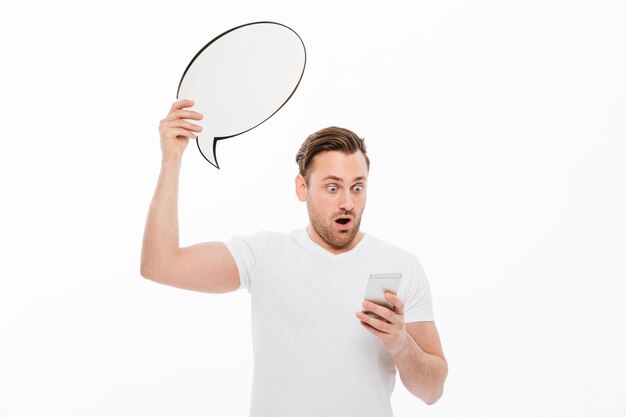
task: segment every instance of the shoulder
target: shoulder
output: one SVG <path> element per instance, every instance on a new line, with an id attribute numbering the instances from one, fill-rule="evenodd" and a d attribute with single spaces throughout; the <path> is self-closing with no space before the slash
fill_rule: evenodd
<path id="1" fill-rule="evenodd" d="M 368 234 L 367 256 L 381 259 L 385 259 L 385 263 L 394 265 L 408 277 L 414 277 L 420 280 L 425 278 L 425 272 L 421 262 L 416 254 L 395 244 L 383 240 Z"/>
<path id="2" fill-rule="evenodd" d="M 291 239 L 289 234 L 264 230 L 252 233 L 232 236 L 229 240 L 224 242 L 229 246 L 233 244 L 238 245 L 245 245 L 254 248 L 260 249 L 267 246 L 278 245 L 282 242 L 287 242 Z"/>
<path id="3" fill-rule="evenodd" d="M 368 249 L 375 252 L 380 255 L 391 257 L 394 259 L 401 260 L 411 263 L 419 262 L 417 256 L 413 253 L 401 247 L 368 234 L 366 235 L 368 240 L 367 245 Z"/>

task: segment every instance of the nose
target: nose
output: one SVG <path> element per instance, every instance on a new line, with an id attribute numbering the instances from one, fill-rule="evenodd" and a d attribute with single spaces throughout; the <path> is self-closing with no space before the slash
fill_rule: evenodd
<path id="1" fill-rule="evenodd" d="M 352 200 L 351 190 L 347 189 L 343 194 L 341 199 L 340 201 L 339 208 L 347 212 L 352 210 L 354 206 L 353 199 Z"/>

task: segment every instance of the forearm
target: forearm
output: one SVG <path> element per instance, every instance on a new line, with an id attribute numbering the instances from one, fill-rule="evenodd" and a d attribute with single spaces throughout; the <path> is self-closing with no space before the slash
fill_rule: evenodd
<path id="1" fill-rule="evenodd" d="M 406 341 L 400 349 L 396 352 L 392 353 L 392 358 L 400 374 L 401 381 L 410 392 L 428 404 L 433 404 L 440 398 L 443 392 L 443 387 L 448 371 L 447 363 L 441 357 L 424 352 L 411 336 L 407 334 Z"/>
<path id="2" fill-rule="evenodd" d="M 161 169 L 155 192 L 151 202 L 144 232 L 141 260 L 141 275 L 154 279 L 155 274 L 177 256 L 179 248 L 178 203 L 178 186 L 181 163 L 180 158 L 169 158 L 162 161 Z"/>

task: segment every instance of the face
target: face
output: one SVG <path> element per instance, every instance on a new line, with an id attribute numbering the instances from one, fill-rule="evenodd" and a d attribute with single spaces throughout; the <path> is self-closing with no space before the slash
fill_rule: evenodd
<path id="1" fill-rule="evenodd" d="M 310 220 L 309 234 L 314 241 L 333 253 L 340 253 L 352 249 L 362 237 L 359 228 L 366 201 L 366 184 L 368 172 L 367 164 L 364 155 L 359 151 L 350 155 L 335 151 L 327 151 L 316 155 L 313 160 L 312 167 L 309 172 L 309 181 L 308 186 L 302 176 L 298 175 L 296 179 L 296 189 L 299 199 L 306 202 Z"/>

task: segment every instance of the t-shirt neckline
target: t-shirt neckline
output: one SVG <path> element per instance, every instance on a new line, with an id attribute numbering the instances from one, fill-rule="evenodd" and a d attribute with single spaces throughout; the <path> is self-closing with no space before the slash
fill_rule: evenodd
<path id="1" fill-rule="evenodd" d="M 357 245 L 350 250 L 339 254 L 334 254 L 330 252 L 312 240 L 307 231 L 307 228 L 299 229 L 293 233 L 308 247 L 315 252 L 319 254 L 325 258 L 330 260 L 337 261 L 347 258 L 357 253 L 364 245 L 369 240 L 369 236 L 365 231 L 363 237 L 357 244 Z"/>

